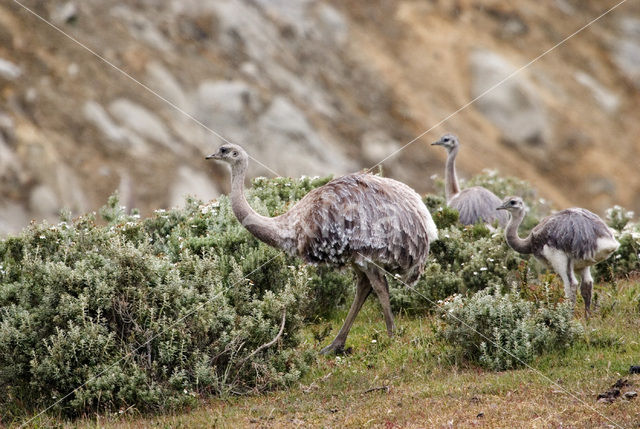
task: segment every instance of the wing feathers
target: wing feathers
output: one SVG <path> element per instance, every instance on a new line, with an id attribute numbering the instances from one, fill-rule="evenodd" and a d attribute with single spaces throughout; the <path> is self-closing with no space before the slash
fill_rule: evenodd
<path id="1" fill-rule="evenodd" d="M 414 281 L 420 275 L 428 254 L 429 241 L 437 238 L 437 231 L 430 214 L 417 193 L 407 186 L 394 180 L 367 174 L 352 174 L 336 179 L 308 194 L 288 212 L 282 216 L 283 220 L 292 224 L 295 230 L 297 254 L 312 263 L 327 262 L 340 265 L 359 260 L 364 256 L 389 269 L 404 273 L 408 281 Z"/>

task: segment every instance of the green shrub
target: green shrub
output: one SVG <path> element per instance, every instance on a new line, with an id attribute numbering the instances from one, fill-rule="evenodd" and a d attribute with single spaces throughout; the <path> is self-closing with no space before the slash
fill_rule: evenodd
<path id="1" fill-rule="evenodd" d="M 517 268 L 525 261 L 520 255 L 508 247 L 501 231 L 492 232 L 484 225 L 463 226 L 454 224 L 439 230 L 439 239 L 430 244 L 430 254 L 424 274 L 412 288 L 408 288 L 400 282 L 394 279 L 390 281 L 391 303 L 395 310 L 402 309 L 410 313 L 423 312 L 434 308 L 436 303 L 456 293 L 466 294 L 481 290 L 492 284 L 499 284 L 503 290 L 508 290 L 516 280 Z M 441 212 L 456 211 L 445 207 Z"/>
<path id="2" fill-rule="evenodd" d="M 499 285 L 478 292 L 467 299 L 461 295 L 454 295 L 440 306 L 442 323 L 439 334 L 461 353 L 462 357 L 492 370 L 504 370 L 518 367 L 527 364 L 540 354 L 551 349 L 570 346 L 582 333 L 582 326 L 573 319 L 573 313 L 568 305 L 545 303 L 538 306 L 521 298 L 518 292 L 503 294 Z"/>
<path id="3" fill-rule="evenodd" d="M 114 195 L 100 212 L 107 225 L 102 225 L 91 215 L 54 225 L 33 225 L 17 236 L 0 241 L 0 390 L 8 393 L 0 396 L 0 415 L 7 419 L 50 406 L 60 415 L 71 416 L 135 406 L 139 410 L 166 410 L 192 403 L 197 397 L 269 389 L 288 384 L 298 379 L 310 363 L 311 353 L 297 350 L 303 319 L 324 316 L 346 297 L 352 284 L 351 275 L 333 270 L 303 266 L 300 261 L 257 241 L 235 220 L 227 197 L 206 205 L 190 199 L 184 209 L 158 210 L 152 217 L 142 220 L 136 214 L 128 215 Z M 264 211 L 282 212 L 287 204 L 327 180 L 323 179 L 278 179 L 270 182 L 259 178 L 257 187 L 247 197 L 257 205 L 255 194 L 260 194 Z M 284 312 L 286 316 L 284 333 L 272 347 L 260 348 L 278 335 Z"/>
<path id="4" fill-rule="evenodd" d="M 635 214 L 619 206 L 614 206 L 606 211 L 606 222 L 613 230 L 614 235 L 620 244 L 619 248 L 606 260 L 596 265 L 593 273 L 596 281 L 613 281 L 617 278 L 626 277 L 633 273 L 640 271 L 640 224 L 631 222 Z"/>
<path id="5" fill-rule="evenodd" d="M 633 273 L 640 272 L 640 230 L 636 224 L 626 228 L 622 232 L 614 234 L 621 245 L 608 259 L 596 265 L 594 269 L 594 277 L 596 281 L 605 281 L 609 282 L 619 278 L 625 277 Z"/>
<path id="6" fill-rule="evenodd" d="M 606 210 L 606 221 L 608 225 L 619 233 L 623 232 L 625 228 L 634 217 L 634 211 L 629 211 L 622 207 L 617 205 L 616 205 Z"/>

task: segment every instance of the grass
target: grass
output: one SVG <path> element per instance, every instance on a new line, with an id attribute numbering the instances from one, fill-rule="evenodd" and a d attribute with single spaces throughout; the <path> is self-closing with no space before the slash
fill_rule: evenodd
<path id="1" fill-rule="evenodd" d="M 615 286 L 605 285 L 598 288 L 599 308 L 585 327 L 585 339 L 569 349 L 541 356 L 529 368 L 495 373 L 460 362 L 454 350 L 440 342 L 434 334 L 435 316 L 411 317 L 397 315 L 398 334 L 392 339 L 387 338 L 381 312 L 375 300 L 369 299 L 356 321 L 348 340 L 353 352 L 345 356 L 319 356 L 312 370 L 297 384 L 288 389 L 267 394 L 209 400 L 197 408 L 170 415 L 142 416 L 132 409 L 106 416 L 93 416 L 68 424 L 49 417 L 40 417 L 31 422 L 32 427 L 178 428 L 205 427 L 342 427 L 349 428 L 372 427 L 424 427 L 549 428 L 640 427 L 640 397 L 630 401 L 619 399 L 609 404 L 597 402 L 597 394 L 605 391 L 621 377 L 633 383 L 629 390 L 640 390 L 640 374 L 629 375 L 629 365 L 640 365 L 640 281 L 625 281 Z M 329 321 L 307 327 L 304 347 L 318 350 L 329 342 L 340 326 L 346 312 L 341 312 Z M 333 329 L 328 336 L 317 341 L 328 322 Z"/>

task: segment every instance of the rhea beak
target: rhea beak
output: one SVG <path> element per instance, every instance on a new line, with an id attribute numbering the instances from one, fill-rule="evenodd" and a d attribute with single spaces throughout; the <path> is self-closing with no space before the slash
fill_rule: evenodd
<path id="1" fill-rule="evenodd" d="M 441 140 L 436 141 L 431 143 L 432 147 L 434 145 L 441 145 L 443 144 Z"/>
<path id="2" fill-rule="evenodd" d="M 506 204 L 506 203 L 496 208 L 496 210 L 505 210 L 507 209 Z"/>
<path id="3" fill-rule="evenodd" d="M 218 160 L 221 159 L 221 155 L 219 151 L 206 157 L 205 159 L 209 160 L 210 159 Z"/>

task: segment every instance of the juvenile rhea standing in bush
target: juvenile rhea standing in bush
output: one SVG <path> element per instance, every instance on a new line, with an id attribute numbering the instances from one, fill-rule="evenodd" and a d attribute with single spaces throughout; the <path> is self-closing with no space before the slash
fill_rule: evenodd
<path id="1" fill-rule="evenodd" d="M 581 278 L 580 289 L 585 305 L 586 315 L 589 316 L 593 282 L 590 270 L 591 266 L 608 258 L 619 246 L 610 229 L 603 220 L 593 213 L 583 208 L 570 208 L 545 217 L 531 232 L 526 238 L 522 239 L 517 235 L 518 228 L 525 215 L 525 205 L 521 197 L 507 197 L 497 210 L 507 210 L 512 214 L 505 231 L 506 242 L 519 253 L 529 254 L 533 253 L 538 259 L 555 270 L 563 280 L 566 298 L 575 306 L 578 281 L 574 271 L 578 271 Z"/>
<path id="2" fill-rule="evenodd" d="M 464 225 L 472 225 L 480 221 L 484 223 L 492 224 L 496 219 L 500 226 L 504 227 L 508 221 L 508 217 L 506 213 L 498 212 L 494 208 L 502 202 L 494 193 L 481 186 L 470 187 L 460 191 L 455 166 L 455 160 L 459 150 L 460 144 L 458 138 L 452 134 L 445 134 L 437 141 L 432 143 L 432 145 L 439 145 L 446 149 L 448 154 L 445 169 L 445 197 L 449 206 L 459 211 L 459 221 Z"/>
<path id="3" fill-rule="evenodd" d="M 323 349 L 322 353 L 342 350 L 354 319 L 371 291 L 375 291 L 382 306 L 388 334 L 392 335 L 395 328 L 389 300 L 389 290 L 385 275 L 385 270 L 401 275 L 408 284 L 416 282 L 423 271 L 429 249 L 429 243 L 437 238 L 437 230 L 428 210 L 417 193 L 404 184 L 394 180 L 369 174 L 357 173 L 340 177 L 310 192 L 287 212 L 279 216 L 271 218 L 260 215 L 250 207 L 244 195 L 244 182 L 249 156 L 240 146 L 226 143 L 214 154 L 206 158 L 227 162 L 231 167 L 232 184 L 231 193 L 232 209 L 239 221 L 259 240 L 297 256 L 309 263 L 326 263 L 338 266 L 352 265 L 357 275 L 356 294 L 343 326 L 331 344 Z"/>

